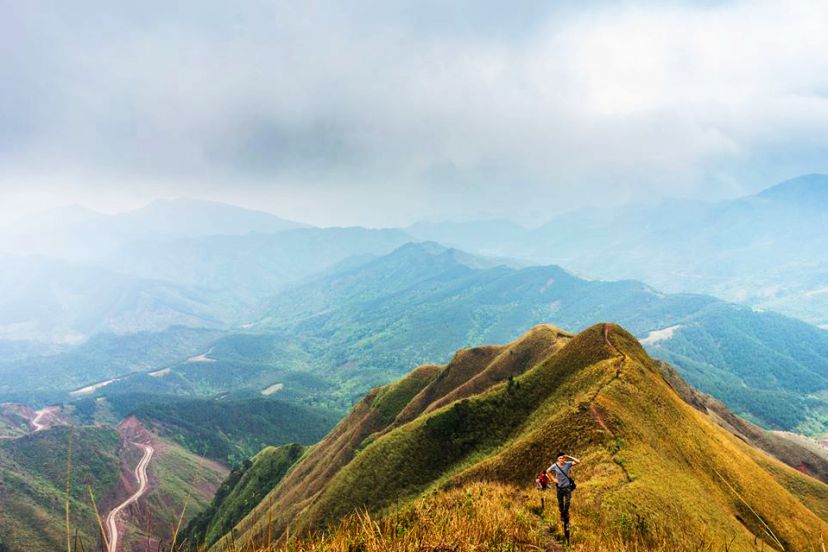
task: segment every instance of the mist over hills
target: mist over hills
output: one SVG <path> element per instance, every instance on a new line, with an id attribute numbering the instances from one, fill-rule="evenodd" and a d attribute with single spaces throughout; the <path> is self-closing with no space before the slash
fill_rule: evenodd
<path id="1" fill-rule="evenodd" d="M 717 203 L 671 200 L 652 205 L 633 205 L 628 207 L 586 209 L 557 216 L 539 228 L 522 228 L 502 221 L 413 225 L 406 230 L 414 236 L 437 241 L 476 253 L 511 257 L 538 264 L 557 263 L 580 274 L 608 279 L 631 278 L 644 281 L 660 290 L 671 292 L 701 292 L 798 317 L 818 325 L 828 324 L 828 252 L 825 233 L 828 223 L 828 175 L 813 174 L 788 180 L 755 195 Z"/>
<path id="2" fill-rule="evenodd" d="M 215 235 L 192 238 L 147 239 L 122 243 L 108 252 L 100 251 L 81 262 L 37 256 L 0 256 L 0 339 L 64 343 L 81 342 L 98 333 L 126 334 L 144 331 L 160 331 L 178 325 L 193 327 L 227 328 L 248 322 L 249 312 L 262 301 L 293 283 L 343 262 L 365 255 L 386 253 L 412 239 L 401 231 L 354 228 L 313 229 L 285 230 L 274 234 Z"/>
<path id="3" fill-rule="evenodd" d="M 96 334 L 110 332 L 122 334 L 161 329 L 178 325 L 194 327 L 220 327 L 225 325 L 226 315 L 218 306 L 207 289 L 187 286 L 168 281 L 141 278 L 95 266 L 48 258 L 30 256 L 24 257 L 2 256 L 0 260 L 0 339 L 21 341 L 30 340 L 70 344 L 79 343 Z"/>
<path id="4" fill-rule="evenodd" d="M 656 356 L 671 361 L 691 384 L 722 400 L 736 412 L 766 426 L 815 433 L 825 430 L 826 402 L 823 394 L 828 387 L 828 333 L 800 321 L 769 312 L 760 312 L 699 294 L 663 294 L 637 281 L 593 281 L 581 279 L 556 266 L 509 267 L 430 242 L 406 244 L 388 254 L 339 265 L 272 296 L 248 313 L 250 324 L 230 330 L 195 331 L 184 327 L 167 332 L 93 338 L 86 344 L 58 354 L 0 363 L 3 373 L 24 372 L 4 394 L 6 398 L 44 393 L 52 397 L 101 381 L 109 382 L 91 395 L 133 391 L 192 396 L 242 392 L 256 394 L 281 383 L 277 396 L 341 411 L 370 388 L 387 383 L 419 364 L 444 361 L 457 348 L 513 339 L 536 324 L 550 322 L 576 332 L 600 320 L 616 320 L 626 325 Z"/>
<path id="5" fill-rule="evenodd" d="M 306 226 L 300 223 L 285 220 L 271 214 L 204 200 L 182 198 L 169 200 L 156 200 L 141 208 L 111 215 L 101 213 L 78 206 L 70 206 L 27 217 L 0 230 L 0 252 L 19 255 L 43 255 L 72 260 L 93 260 L 132 241 L 159 238 L 168 239 L 214 235 L 241 235 L 253 232 L 270 233 Z"/>
<path id="6" fill-rule="evenodd" d="M 17 243 L 0 256 L 0 402 L 23 403 L 5 406 L 0 435 L 14 447 L 33 432 L 33 406 L 60 405 L 76 424 L 106 433 L 126 419 L 142 425 L 169 450 L 193 467 L 196 454 L 233 465 L 268 445 L 281 445 L 260 455 L 223 488 L 225 499 L 206 509 L 192 533 L 215 540 L 245 517 L 273 486 L 308 484 L 288 469 L 294 461 L 315 471 L 314 453 L 289 444 L 311 445 L 356 403 L 356 407 L 332 435 L 360 418 L 342 457 L 319 456 L 333 466 L 390 435 L 402 430 L 452 407 L 444 443 L 466 443 L 467 432 L 453 433 L 468 413 L 464 401 L 480 399 L 504 381 L 554 357 L 575 334 L 607 319 L 624 325 L 653 356 L 673 364 L 652 363 L 623 330 L 616 334 L 646 373 L 654 370 L 686 402 L 742 441 L 820 478 L 828 471 L 822 452 L 750 424 L 818 436 L 828 431 L 828 333 L 801 320 L 745 304 L 698 293 L 667 293 L 635 279 L 586 279 L 590 266 L 625 274 L 637 267 L 654 271 L 717 270 L 734 283 L 748 270 L 769 281 L 794 273 L 793 284 L 811 281 L 807 305 L 820 312 L 823 255 L 815 227 L 824 219 L 824 180 L 814 177 L 794 180 L 743 200 L 718 204 L 679 202 L 613 211 L 598 210 L 562 216 L 541 228 L 526 229 L 507 221 L 413 225 L 405 229 L 313 228 L 254 211 L 192 200 L 160 201 L 123 215 L 103 215 L 76 208 L 20 222 L 0 243 Z M 394 500 L 404 504 L 422 490 L 448 481 L 468 465 L 461 450 L 455 465 L 399 495 L 394 492 L 342 499 L 340 482 L 303 506 L 299 520 L 348 519 L 346 504 L 363 501 L 375 515 Z M 821 493 L 791 475 L 786 488 L 811 512 Z M 0 466 L 12 466 L 18 481 L 37 480 L 36 470 L 0 453 Z M 493 361 L 501 349 L 484 344 L 510 342 L 527 332 L 510 360 Z M 532 328 L 549 322 L 561 328 L 554 339 Z M 22 510 L 7 519 L 24 536 Z M 472 451 L 482 458 L 493 452 L 494 440 Z M 176 474 L 175 494 L 185 496 L 187 484 Z M 601 413 L 595 421 L 603 432 L 612 425 Z M 786 260 L 776 272 L 765 266 L 784 255 Z M 559 255 L 563 265 L 532 262 Z M 363 477 L 348 464 L 342 478 Z M 704 433 L 694 422 L 684 429 L 695 436 Z M 512 493 L 499 487 L 480 492 Z M 600 338 L 587 348 L 601 350 Z M 517 426 L 497 435 L 506 439 Z M 100 433 L 85 433 L 94 443 Z"/>

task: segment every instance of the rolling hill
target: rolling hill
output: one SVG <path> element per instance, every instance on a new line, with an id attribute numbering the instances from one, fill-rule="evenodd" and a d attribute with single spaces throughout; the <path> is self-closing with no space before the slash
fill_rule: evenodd
<path id="1" fill-rule="evenodd" d="M 537 323 L 549 322 L 576 331 L 603 319 L 617 320 L 645 342 L 652 353 L 671 362 L 692 385 L 723 400 L 734 411 L 773 428 L 824 431 L 828 411 L 823 393 L 828 387 L 828 334 L 798 320 L 727 303 L 709 296 L 689 294 L 662 294 L 637 281 L 593 281 L 581 279 L 556 266 L 516 268 L 486 265 L 483 260 L 431 243 L 405 245 L 392 253 L 347 271 L 325 276 L 275 297 L 258 326 L 269 326 L 274 335 L 258 338 L 265 352 L 269 341 L 280 353 L 280 362 L 287 367 L 291 361 L 283 343 L 290 343 L 291 351 L 302 348 L 301 362 L 342 381 L 361 379 L 361 389 L 386 383 L 389 374 L 404 374 L 412 365 L 444 360 L 456 348 L 512 339 Z M 267 357 L 259 348 L 256 356 Z"/>
<path id="2" fill-rule="evenodd" d="M 674 550 L 702 547 L 753 550 L 760 544 L 768 549 L 807 550 L 817 546 L 828 530 L 828 485 L 785 465 L 727 430 L 711 412 L 686 402 L 659 365 L 654 363 L 632 335 L 614 324 L 597 324 L 574 336 L 550 326 L 538 327 L 510 345 L 460 350 L 447 366 L 422 365 L 398 382 L 371 391 L 323 441 L 308 452 L 234 530 L 236 544 L 265 534 L 282 535 L 290 525 L 293 551 L 325 546 L 345 550 L 348 542 L 362 542 L 364 550 L 470 549 L 473 545 L 493 550 L 510 545 L 559 550 L 555 511 L 540 512 L 532 487 L 534 474 L 548 464 L 552 450 L 563 449 L 584 460 L 574 471 L 578 484 L 573 501 L 573 544 L 576 550 Z M 332 532 L 319 536 L 317 529 L 330 527 Z M 222 550 L 221 540 L 212 549 Z"/>
<path id="3" fill-rule="evenodd" d="M 36 550 L 57 550 L 66 546 L 64 512 L 67 484 L 67 455 L 70 443 L 69 428 L 60 427 L 12 439 L 0 440 L 0 528 L 0 545 L 11 551 Z M 69 498 L 71 530 L 78 529 L 80 537 L 88 544 L 97 543 L 97 522 L 87 489 L 88 484 L 98 501 L 117 492 L 120 468 L 118 453 L 119 440 L 117 431 L 111 428 L 76 428 L 71 435 L 72 469 Z"/>
<path id="4" fill-rule="evenodd" d="M 173 326 L 228 328 L 242 326 L 249 322 L 249 312 L 262 301 L 291 285 L 322 271 L 335 269 L 344 262 L 357 263 L 363 255 L 384 255 L 412 239 L 401 231 L 354 228 L 300 228 L 271 233 L 191 235 L 158 230 L 152 235 L 97 249 L 87 242 L 90 250 L 83 261 L 37 256 L 0 255 L 0 341 L 33 341 L 76 344 L 102 333 L 128 334 L 144 331 L 162 331 Z M 214 232 L 223 230 L 217 223 Z"/>
<path id="5" fill-rule="evenodd" d="M 140 208 L 116 214 L 104 214 L 78 206 L 63 207 L 27 217 L 1 229 L 0 235 L 0 252 L 17 255 L 42 255 L 66 260 L 85 261 L 93 260 L 132 241 L 151 239 L 171 239 L 212 235 L 241 235 L 253 232 L 272 233 L 303 227 L 300 223 L 285 220 L 271 214 L 216 202 L 193 199 L 180 198 L 171 200 L 156 200 Z"/>
<path id="6" fill-rule="evenodd" d="M 119 419 L 135 417 L 154 433 L 173 441 L 200 455 L 228 465 L 235 465 L 252 456 L 266 446 L 294 443 L 309 445 L 318 441 L 334 426 L 339 417 L 335 413 L 262 397 L 245 399 L 212 399 L 133 394 L 111 394 L 100 407 L 112 409 Z"/>
<path id="7" fill-rule="evenodd" d="M 18 357 L 0 359 L 0 401 L 45 404 L 84 397 L 88 393 L 82 389 L 87 385 L 117 379 L 133 372 L 145 372 L 183 361 L 206 350 L 211 342 L 225 334 L 214 330 L 174 326 L 162 332 L 141 332 L 125 335 L 99 334 L 74 347 L 64 347 L 61 351 L 49 353 L 49 346 L 43 346 L 40 354 L 31 353 Z M 79 391 L 75 396 L 69 394 L 74 391 Z"/>
<path id="8" fill-rule="evenodd" d="M 140 456 L 129 442 L 135 435 L 118 434 L 121 428 L 111 425 L 61 426 L 0 440 L 0 550 L 15 552 L 31 551 L 42 552 L 65 549 L 67 536 L 64 519 L 67 487 L 69 491 L 69 531 L 73 549 L 95 549 L 99 540 L 98 521 L 90 495 L 91 491 L 101 518 L 133 491 L 133 470 Z M 148 469 L 150 491 L 123 519 L 123 550 L 144 550 L 147 535 L 157 543 L 157 537 L 170 538 L 183 511 L 187 520 L 207 506 L 220 482 L 229 474 L 222 465 L 201 458 L 170 440 L 152 436 L 156 452 Z"/>
<path id="9" fill-rule="evenodd" d="M 648 205 L 635 205 L 612 209 L 586 209 L 558 215 L 539 228 L 524 228 L 501 221 L 418 224 L 406 229 L 410 234 L 481 254 L 518 258 L 532 264 L 556 263 L 582 274 L 603 278 L 635 278 L 667 292 L 700 292 L 797 317 L 817 325 L 828 325 L 828 250 L 825 246 L 825 230 L 828 226 L 828 175 L 812 174 L 791 179 L 751 196 L 714 203 L 674 200 Z"/>

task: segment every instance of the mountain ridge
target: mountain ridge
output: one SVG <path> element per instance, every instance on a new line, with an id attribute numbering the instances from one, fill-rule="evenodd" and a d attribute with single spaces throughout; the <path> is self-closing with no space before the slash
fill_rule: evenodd
<path id="1" fill-rule="evenodd" d="M 501 380 L 485 390 L 421 414 L 388 431 L 383 430 L 397 416 L 381 415 L 383 395 L 407 389 L 391 413 L 404 411 L 407 396 L 415 397 L 435 384 L 448 367 L 420 367 L 395 384 L 370 392 L 321 443 L 313 448 L 236 529 L 238 543 L 270 530 L 279 536 L 290 523 L 292 536 L 332 524 L 363 508 L 380 518 L 418 499 L 483 482 L 502 483 L 516 489 L 528 488 L 535 472 L 548 461 L 550 450 L 565 449 L 585 460 L 579 469 L 574 528 L 578 540 L 598 546 L 608 534 L 618 536 L 628 543 L 671 542 L 675 544 L 701 538 L 704 543 L 730 543 L 734 550 L 751 549 L 756 538 L 774 544 L 762 526 L 766 523 L 785 548 L 802 549 L 828 527 L 827 486 L 776 461 L 721 428 L 678 396 L 632 335 L 614 324 L 598 324 L 568 339 L 562 347 L 533 364 L 522 364 L 522 374 Z M 784 514 L 763 499 L 764 493 L 773 493 L 776 504 L 784 504 Z M 492 357 L 484 349 L 476 354 L 484 359 Z M 540 329 L 541 334 L 557 335 L 552 329 Z M 744 508 L 742 500 L 749 504 L 757 518 Z M 500 346 L 501 352 L 521 343 Z M 624 524 L 630 519 L 639 519 L 631 527 Z M 705 469 L 710 462 L 716 471 Z"/>

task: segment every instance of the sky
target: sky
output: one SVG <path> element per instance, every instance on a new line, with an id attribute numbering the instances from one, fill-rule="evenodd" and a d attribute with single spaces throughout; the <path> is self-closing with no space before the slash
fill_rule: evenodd
<path id="1" fill-rule="evenodd" d="M 402 226 L 413 221 L 502 217 L 535 225 L 561 211 L 677 197 L 719 199 L 748 194 L 801 173 L 828 172 L 828 3 L 823 0 L 727 2 L 517 2 L 420 0 L 416 2 L 317 0 L 303 2 L 186 0 L 141 2 L 0 0 L 0 211 L 0 226 L 33 211 L 76 203 L 109 212 L 136 207 L 158 197 L 195 197 L 229 202 L 320 225 Z"/>

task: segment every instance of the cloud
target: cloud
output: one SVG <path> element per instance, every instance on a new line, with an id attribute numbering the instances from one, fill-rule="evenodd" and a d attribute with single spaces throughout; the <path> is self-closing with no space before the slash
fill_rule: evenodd
<path id="1" fill-rule="evenodd" d="M 823 1 L 691 3 L 529 3 L 505 8 L 502 3 L 384 2 L 253 2 L 147 2 L 125 7 L 102 1 L 77 4 L 14 2 L 0 31 L 0 118 L 0 190 L 5 195 L 52 195 L 117 205 L 158 195 L 194 195 L 270 207 L 283 214 L 321 223 L 395 224 L 422 217 L 493 215 L 536 221 L 565 208 L 667 196 L 717 197 L 748 192 L 801 172 L 827 171 L 828 117 L 828 6 Z"/>

